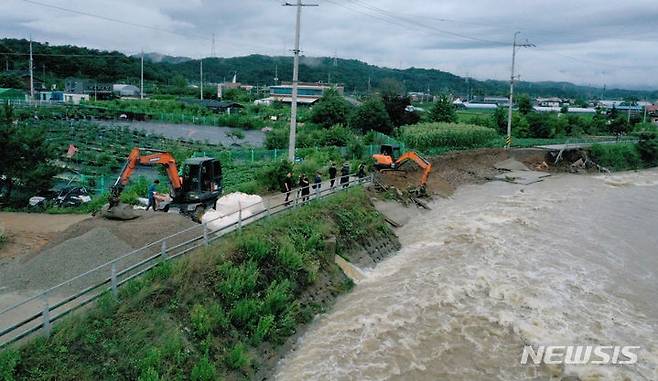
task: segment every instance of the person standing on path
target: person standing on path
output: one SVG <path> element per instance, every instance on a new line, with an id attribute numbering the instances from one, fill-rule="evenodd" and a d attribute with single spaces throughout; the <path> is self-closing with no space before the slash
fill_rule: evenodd
<path id="1" fill-rule="evenodd" d="M 331 164 L 329 168 L 330 186 L 332 188 L 334 187 L 337 174 L 337 169 L 334 162 L 331 162 Z"/>
<path id="2" fill-rule="evenodd" d="M 313 189 L 314 189 L 316 193 L 316 197 L 318 198 L 320 197 L 321 187 L 322 180 L 320 172 L 318 171 L 315 176 L 314 181 Z"/>
<path id="3" fill-rule="evenodd" d="M 301 194 L 303 203 L 309 199 L 310 189 L 310 182 L 305 173 L 300 176 L 300 180 L 299 185 L 301 189 Z"/>
<path id="4" fill-rule="evenodd" d="M 283 186 L 283 190 L 286 195 L 285 199 L 286 205 L 290 204 L 289 198 L 293 188 L 293 184 L 292 173 L 288 172 L 284 180 Z"/>
<path id="5" fill-rule="evenodd" d="M 147 211 L 152 207 L 155 212 L 157 208 L 156 201 L 155 197 L 157 193 L 157 185 L 159 184 L 159 180 L 155 179 L 153 183 L 149 185 L 148 190 L 147 197 L 148 195 L 148 204 L 146 209 Z"/>
<path id="6" fill-rule="evenodd" d="M 350 170 L 349 163 L 345 162 L 341 169 L 341 173 L 340 184 L 341 184 L 343 188 L 347 188 L 349 185 L 349 174 Z"/>

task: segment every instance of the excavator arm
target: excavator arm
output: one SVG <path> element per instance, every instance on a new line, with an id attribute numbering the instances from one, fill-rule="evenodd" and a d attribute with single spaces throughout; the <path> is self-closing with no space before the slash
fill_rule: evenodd
<path id="1" fill-rule="evenodd" d="M 431 163 L 419 155 L 415 152 L 407 152 L 401 156 L 397 159 L 392 167 L 393 169 L 397 169 L 407 161 L 413 161 L 423 170 L 423 174 L 420 181 L 420 186 L 423 187 L 425 186 L 428 180 L 432 167 Z"/>
<path id="2" fill-rule="evenodd" d="M 178 192 L 182 189 L 182 180 L 178 173 L 178 169 L 174 158 L 169 152 L 140 148 L 133 148 L 129 155 L 126 163 L 114 185 L 110 197 L 110 207 L 117 205 L 119 201 L 119 197 L 124 188 L 128 183 L 131 176 L 138 165 L 163 165 L 169 178 L 172 188 L 174 194 Z M 142 150 L 151 153 L 147 155 L 142 155 Z"/>

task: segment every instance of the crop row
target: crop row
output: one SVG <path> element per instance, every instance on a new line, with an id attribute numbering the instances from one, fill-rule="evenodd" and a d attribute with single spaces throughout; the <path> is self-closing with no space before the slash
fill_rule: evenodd
<path id="1" fill-rule="evenodd" d="M 485 127 L 474 125 L 450 123 L 423 123 L 410 126 L 405 126 L 401 128 L 401 137 L 403 142 L 410 147 L 422 151 L 426 151 L 436 148 L 444 147 L 459 148 L 469 148 L 485 146 L 498 137 L 497 132 L 493 129 Z"/>

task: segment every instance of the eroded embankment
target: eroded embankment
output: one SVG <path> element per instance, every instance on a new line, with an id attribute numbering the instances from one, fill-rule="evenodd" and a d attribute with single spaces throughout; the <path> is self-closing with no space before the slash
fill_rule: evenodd
<path id="1" fill-rule="evenodd" d="M 351 289 L 352 283 L 335 264 L 333 256 L 338 255 L 361 263 L 376 262 L 399 248 L 399 243 L 363 190 L 355 189 L 251 225 L 180 261 L 164 263 L 142 278 L 132 281 L 120 290 L 118 301 L 107 294 L 91 309 L 70 318 L 58 325 L 49 339 L 38 338 L 21 347 L 0 353 L 0 375 L 22 380 L 79 379 L 124 379 L 128 380 L 183 379 L 205 380 L 224 379 L 268 379 L 276 363 L 290 348 L 296 336 L 313 317 L 333 304 L 337 296 Z"/>

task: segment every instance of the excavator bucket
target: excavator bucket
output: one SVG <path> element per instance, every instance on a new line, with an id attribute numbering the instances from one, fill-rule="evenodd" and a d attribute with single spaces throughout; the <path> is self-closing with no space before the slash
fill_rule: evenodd
<path id="1" fill-rule="evenodd" d="M 119 204 L 110 208 L 108 203 L 101 210 L 101 215 L 105 218 L 113 220 L 132 220 L 140 217 L 141 215 L 139 212 L 131 207 L 133 206 L 120 203 Z"/>

